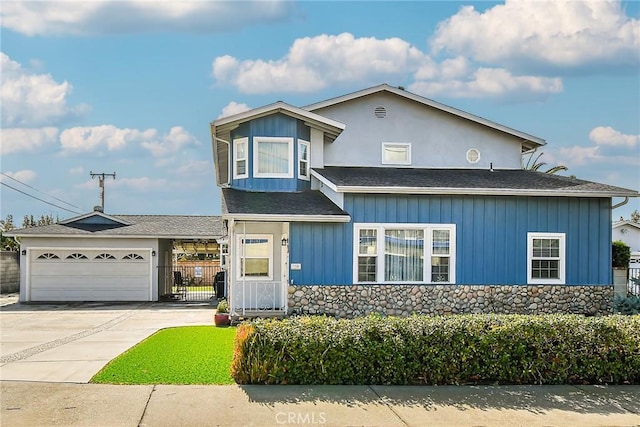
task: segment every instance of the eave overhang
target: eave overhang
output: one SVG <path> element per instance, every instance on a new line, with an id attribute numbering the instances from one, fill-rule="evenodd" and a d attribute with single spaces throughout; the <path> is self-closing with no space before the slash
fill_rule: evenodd
<path id="1" fill-rule="evenodd" d="M 277 113 L 281 113 L 294 118 L 302 120 L 306 125 L 320 130 L 332 136 L 336 137 L 346 128 L 345 124 L 306 110 L 278 101 L 278 102 L 244 112 L 218 119 L 210 123 L 217 133 L 223 133 L 234 129 L 244 122 Z"/>
<path id="2" fill-rule="evenodd" d="M 272 222 L 311 222 L 334 223 L 343 223 L 350 222 L 351 219 L 349 215 L 298 215 L 276 214 L 223 214 L 222 219 L 231 219 L 235 221 L 249 221 Z"/>

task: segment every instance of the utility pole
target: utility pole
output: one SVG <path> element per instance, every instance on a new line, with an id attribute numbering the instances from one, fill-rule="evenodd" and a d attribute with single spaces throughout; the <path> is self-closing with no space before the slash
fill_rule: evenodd
<path id="1" fill-rule="evenodd" d="M 99 186 L 101 189 L 101 204 L 102 212 L 104 212 L 104 183 L 105 177 L 111 176 L 115 180 L 116 176 L 116 172 L 115 171 L 111 174 L 107 173 L 94 173 L 90 170 L 90 175 L 93 180 L 97 176 L 99 181 Z"/>

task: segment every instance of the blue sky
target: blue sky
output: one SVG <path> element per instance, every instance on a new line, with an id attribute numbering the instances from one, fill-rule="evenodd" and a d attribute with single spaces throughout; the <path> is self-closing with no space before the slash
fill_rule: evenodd
<path id="1" fill-rule="evenodd" d="M 301 106 L 382 83 L 404 86 L 407 90 L 545 139 L 542 159 L 552 165 L 563 163 L 578 178 L 640 190 L 640 2 L 591 1 L 423 2 L 325 2 L 89 1 L 79 2 L 3 1 L 1 12 L 1 170 L 0 217 L 12 214 L 18 226 L 24 214 L 53 214 L 65 219 L 100 204 L 98 182 L 90 179 L 89 172 L 117 172 L 117 178 L 106 182 L 105 212 L 116 214 L 220 214 L 220 200 L 213 173 L 209 123 L 220 116 L 281 100 Z M 613 212 L 614 220 L 640 208 L 639 199 Z M 10 189 L 7 185 L 70 210 L 57 208 Z"/>

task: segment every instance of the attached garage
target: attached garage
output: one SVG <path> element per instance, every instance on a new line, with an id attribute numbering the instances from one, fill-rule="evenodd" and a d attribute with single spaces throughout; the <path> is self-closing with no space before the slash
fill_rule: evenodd
<path id="1" fill-rule="evenodd" d="M 20 302 L 116 301 L 156 301 L 172 287 L 172 279 L 173 240 L 209 241 L 219 239 L 222 231 L 221 218 L 216 216 L 138 215 L 109 215 L 97 211 L 59 222 L 58 224 L 15 230 L 5 234 L 20 238 L 21 247 L 20 272 Z"/>
<path id="2" fill-rule="evenodd" d="M 152 249 L 72 248 L 36 248 L 28 250 L 27 283 L 28 300 L 35 302 L 48 301 L 86 301 L 90 300 L 111 301 L 151 301 L 153 297 L 152 284 Z"/>

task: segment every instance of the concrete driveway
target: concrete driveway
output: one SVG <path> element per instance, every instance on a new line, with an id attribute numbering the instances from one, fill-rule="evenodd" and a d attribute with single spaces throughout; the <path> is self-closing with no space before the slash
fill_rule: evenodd
<path id="1" fill-rule="evenodd" d="M 156 303 L 122 304 L 94 303 L 50 305 L 25 305 L 17 303 L 17 297 L 2 296 L 0 311 L 0 380 L 86 383 L 112 359 L 160 329 L 169 327 L 193 325 L 212 325 L 214 309 L 210 304 L 190 305 L 179 303 Z"/>

